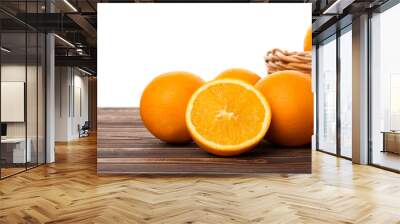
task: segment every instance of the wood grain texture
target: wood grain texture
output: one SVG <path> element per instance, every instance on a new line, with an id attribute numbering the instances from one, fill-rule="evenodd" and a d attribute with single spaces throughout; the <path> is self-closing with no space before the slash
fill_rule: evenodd
<path id="1" fill-rule="evenodd" d="M 172 145 L 164 143 L 151 135 L 143 125 L 139 116 L 139 112 L 137 108 L 100 108 L 98 111 L 98 130 L 97 169 L 99 174 L 119 173 L 142 174 L 150 173 L 157 174 L 239 174 L 250 173 L 254 174 L 271 173 L 311 173 L 311 148 L 276 148 L 264 142 L 248 153 L 239 156 L 231 157 L 220 157 L 209 154 L 199 148 L 193 143 L 185 145 Z"/>
<path id="2" fill-rule="evenodd" d="M 97 78 L 95 77 L 88 77 L 88 119 L 90 123 L 90 132 L 92 132 L 92 133 L 97 131 Z"/>
<path id="3" fill-rule="evenodd" d="M 96 136 L 66 143 L 56 143 L 56 163 L 42 166 L 0 181 L 0 224 L 29 223 L 102 223 L 106 224 L 121 223 L 148 223 L 163 224 L 214 223 L 245 224 L 249 223 L 286 224 L 299 223 L 310 224 L 317 223 L 400 224 L 400 175 L 368 166 L 353 164 L 349 161 L 318 152 L 313 151 L 312 174 L 214 175 L 209 176 L 197 175 L 96 175 Z"/>

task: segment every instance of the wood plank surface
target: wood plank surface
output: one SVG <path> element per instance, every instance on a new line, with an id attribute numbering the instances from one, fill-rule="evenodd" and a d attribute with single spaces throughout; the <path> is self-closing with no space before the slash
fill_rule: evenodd
<path id="1" fill-rule="evenodd" d="M 239 156 L 231 157 L 220 157 L 209 154 L 197 147 L 194 143 L 183 145 L 175 145 L 167 144 L 152 136 L 143 125 L 137 108 L 98 108 L 97 158 L 97 171 L 101 174 L 119 173 L 142 174 L 148 173 L 157 174 L 242 174 L 249 173 L 253 174 L 272 173 L 311 173 L 311 149 L 307 147 L 297 148 L 278 148 L 263 142 L 250 152 Z"/>

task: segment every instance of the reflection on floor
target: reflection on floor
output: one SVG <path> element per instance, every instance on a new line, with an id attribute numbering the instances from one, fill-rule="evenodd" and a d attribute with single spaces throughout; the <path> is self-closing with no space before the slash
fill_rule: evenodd
<path id="1" fill-rule="evenodd" d="M 3 166 L 1 169 L 1 178 L 3 178 L 19 173 L 31 168 L 35 167 L 38 165 L 35 163 L 27 163 L 26 165 L 24 164 L 7 164 L 9 165 L 2 164 Z"/>
<path id="2" fill-rule="evenodd" d="M 373 163 L 378 165 L 386 167 L 400 171 L 400 155 L 390 152 L 383 152 L 376 150 L 373 155 Z"/>
<path id="3" fill-rule="evenodd" d="M 1 168 L 1 177 L 3 178 L 17 173 L 25 170 L 25 167 L 21 168 L 20 167 L 16 168 Z"/>
<path id="4" fill-rule="evenodd" d="M 400 192 L 400 175 L 395 173 L 369 166 L 354 165 L 350 161 L 319 152 L 313 152 L 313 174 L 272 174 L 262 175 L 208 176 L 194 175 L 168 176 L 142 175 L 138 176 L 118 175 L 96 175 L 96 141 L 92 136 L 75 142 L 56 144 L 56 163 L 39 167 L 0 181 L 0 223 L 386 223 L 399 223 L 400 217 Z"/>

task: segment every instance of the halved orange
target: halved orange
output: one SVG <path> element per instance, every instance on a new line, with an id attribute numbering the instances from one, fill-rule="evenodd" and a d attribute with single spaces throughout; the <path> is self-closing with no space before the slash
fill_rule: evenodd
<path id="1" fill-rule="evenodd" d="M 186 111 L 186 121 L 187 127 L 194 141 L 199 145 L 201 149 L 213 154 L 223 156 L 234 156 L 249 151 L 261 141 L 265 135 L 269 127 L 271 119 L 271 112 L 270 107 L 265 97 L 256 88 L 251 85 L 239 80 L 229 79 L 222 79 L 209 82 L 201 87 L 194 93 L 189 101 Z"/>

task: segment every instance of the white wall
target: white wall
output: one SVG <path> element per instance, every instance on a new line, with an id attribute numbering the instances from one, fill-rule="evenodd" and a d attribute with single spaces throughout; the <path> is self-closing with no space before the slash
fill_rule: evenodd
<path id="1" fill-rule="evenodd" d="M 69 135 L 70 129 L 69 131 L 70 126 L 68 122 L 69 120 L 69 86 L 71 82 L 70 79 L 70 68 L 66 67 L 56 67 L 55 70 L 55 141 L 69 141 Z"/>
<path id="2" fill-rule="evenodd" d="M 73 96 L 74 100 L 75 100 L 74 105 L 71 122 L 71 135 L 75 138 L 79 137 L 78 127 L 77 129 L 78 124 L 82 126 L 86 120 L 87 122 L 88 120 L 88 78 L 80 75 L 83 74 L 79 72 L 78 75 L 76 74 L 77 70 L 75 70 L 74 81 L 74 91 L 75 96 Z"/>
<path id="3" fill-rule="evenodd" d="M 140 96 L 144 88 L 155 76 L 169 71 L 184 70 L 195 73 L 206 80 L 210 80 L 223 70 L 234 67 L 242 67 L 252 70 L 262 76 L 266 76 L 266 69 L 264 58 L 266 52 L 274 48 L 280 48 L 288 50 L 303 51 L 303 41 L 307 29 L 311 24 L 311 4 L 203 4 L 115 4 L 99 3 L 98 8 L 98 107 L 139 107 Z"/>
<path id="4" fill-rule="evenodd" d="M 56 67 L 56 79 L 55 84 L 56 88 L 55 95 L 55 141 L 67 141 L 79 138 L 78 124 L 83 125 L 84 122 L 88 120 L 88 78 L 76 68 L 68 67 Z M 81 105 L 81 114 L 77 105 Z M 79 97 L 79 90 L 81 97 Z M 79 98 L 81 101 L 79 104 Z"/>
<path id="5" fill-rule="evenodd" d="M 25 65 L 11 64 L 7 65 L 2 65 L 1 68 L 1 81 L 18 81 L 25 82 L 26 68 Z M 25 137 L 25 123 L 23 122 L 10 122 L 12 123 L 7 123 L 7 137 Z M 29 67 L 27 69 L 31 71 L 32 67 Z M 3 111 L 6 108 L 2 108 Z"/>

